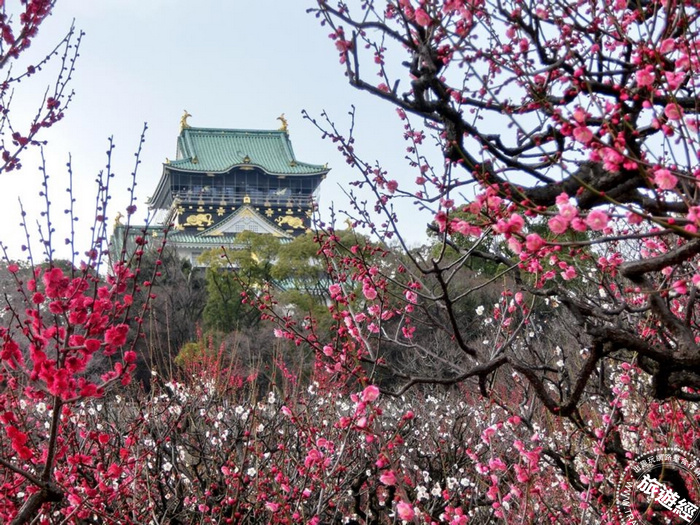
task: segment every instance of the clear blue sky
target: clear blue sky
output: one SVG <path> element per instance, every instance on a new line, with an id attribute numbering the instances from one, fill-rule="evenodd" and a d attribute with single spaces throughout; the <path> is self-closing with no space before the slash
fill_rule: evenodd
<path id="1" fill-rule="evenodd" d="M 296 154 L 301 161 L 330 164 L 332 171 L 322 187 L 321 207 L 345 207 L 345 198 L 339 189 L 355 177 L 330 142 L 322 140 L 317 130 L 301 117 L 302 108 L 317 116 L 325 109 L 345 126 L 350 105 L 358 106 L 357 148 L 370 160 L 379 159 L 391 169 L 390 178 L 415 177 L 402 160 L 405 152 L 401 125 L 393 108 L 348 86 L 327 28 L 321 27 L 318 20 L 305 12 L 312 2 L 281 0 L 192 1 L 178 0 L 61 0 L 33 45 L 32 52 L 43 53 L 58 41 L 75 18 L 76 26 L 86 32 L 73 85 L 77 95 L 65 118 L 45 135 L 58 223 L 65 205 L 65 162 L 71 152 L 83 225 L 92 215 L 94 175 L 104 167 L 107 138 L 113 135 L 117 144 L 115 170 L 117 176 L 111 218 L 126 205 L 124 192 L 142 124 L 148 121 L 149 128 L 138 181 L 139 219 L 144 219 L 145 202 L 157 184 L 165 157 L 174 158 L 179 119 L 186 108 L 192 115 L 189 124 L 199 127 L 278 129 L 277 117 L 285 112 Z M 39 177 L 35 156 L 25 156 L 23 173 L 4 174 L 7 190 L 0 195 L 2 224 L 13 226 L 19 222 L 16 197 L 20 196 L 28 208 L 37 210 Z M 51 76 L 37 75 L 31 85 L 22 85 L 23 94 L 40 95 Z M 6 244 L 16 244 L 14 228 L 8 228 L 2 238 Z M 415 233 L 424 231 L 424 219 L 411 228 Z M 18 106 L 14 114 L 34 109 Z"/>

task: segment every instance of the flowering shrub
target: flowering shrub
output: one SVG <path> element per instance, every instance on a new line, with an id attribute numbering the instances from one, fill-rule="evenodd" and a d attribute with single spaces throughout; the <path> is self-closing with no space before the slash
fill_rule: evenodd
<path id="1" fill-rule="evenodd" d="M 489 405 L 467 391 L 426 386 L 399 397 L 388 397 L 375 386 L 347 388 L 320 371 L 309 385 L 296 384 L 292 396 L 274 387 L 260 396 L 254 376 L 244 377 L 211 361 L 198 375 L 183 376 L 180 381 L 153 377 L 151 395 L 110 394 L 103 398 L 86 398 L 62 408 L 63 429 L 56 483 L 66 485 L 64 500 L 45 504 L 40 515 L 45 523 L 75 522 L 92 523 L 294 523 L 487 523 L 540 522 L 612 523 L 611 494 L 620 474 L 618 456 L 631 446 L 650 448 L 672 444 L 687 449 L 697 437 L 694 409 L 686 402 L 653 403 L 645 412 L 638 409 L 645 403 L 639 369 L 622 365 L 613 372 L 618 393 L 613 405 L 601 399 L 582 409 L 585 427 L 579 427 L 567 420 L 540 412 L 522 418 L 511 410 L 525 399 L 495 397 Z M 35 423 L 34 439 L 51 426 L 53 415 L 48 402 L 22 403 L 24 418 Z M 3 498 L 5 517 L 12 516 L 10 502 L 21 495 L 14 492 Z"/>
<path id="2" fill-rule="evenodd" d="M 8 259 L 2 269 L 11 279 L 15 294 L 6 293 L 0 336 L 0 420 L 4 427 L 0 435 L 0 522 L 18 524 L 39 521 L 43 523 L 81 520 L 103 512 L 114 498 L 123 497 L 124 489 L 110 491 L 106 487 L 134 457 L 130 456 L 128 436 L 123 446 L 106 451 L 123 436 L 111 433 L 108 423 L 85 428 L 85 402 L 91 399 L 103 399 L 113 386 L 129 386 L 138 357 L 135 349 L 150 296 L 151 280 L 139 276 L 142 249 L 128 256 L 124 252 L 111 259 L 108 273 L 101 275 L 103 260 L 108 253 L 106 217 L 111 173 L 109 169 L 99 178 L 96 216 L 92 228 L 93 238 L 83 260 L 77 263 L 55 259 L 51 213 L 46 173 L 42 193 L 46 197 L 45 228 L 39 230 L 46 262 L 36 264 L 28 234 L 25 249 L 28 253 L 28 263 L 19 264 Z M 134 304 L 134 297 L 142 294 L 147 298 L 137 310 Z M 75 220 L 72 204 L 67 211 L 72 224 Z M 132 201 L 127 210 L 130 217 L 137 209 Z"/>
<path id="3" fill-rule="evenodd" d="M 394 174 L 380 164 L 365 161 L 355 142 L 356 120 L 345 134 L 327 115 L 324 122 L 309 118 L 337 146 L 358 175 L 349 217 L 353 228 L 374 234 L 374 243 L 340 241 L 335 222 L 325 225 L 318 238 L 333 282 L 331 311 L 336 323 L 330 337 L 281 317 L 286 337 L 315 348 L 323 370 L 359 381 L 393 378 L 381 384 L 385 392 L 400 395 L 421 384 L 460 385 L 480 406 L 495 404 L 530 428 L 528 440 L 511 435 L 506 446 L 522 457 L 505 469 L 514 476 L 513 490 L 505 493 L 498 482 L 502 459 L 497 455 L 492 464 L 473 457 L 477 467 L 495 477 L 485 493 L 493 515 L 479 517 L 480 522 L 510 517 L 510 521 L 611 520 L 612 481 L 639 452 L 671 443 L 696 453 L 695 409 L 700 385 L 700 334 L 697 323 L 698 209 L 697 45 L 700 32 L 696 3 L 580 1 L 574 6 L 558 2 L 400 0 L 353 3 L 321 1 L 312 10 L 328 30 L 349 83 L 395 106 L 403 126 L 412 177 Z M 425 250 L 409 250 L 406 232 L 415 225 L 415 214 L 401 214 L 402 200 L 425 214 L 435 245 Z M 423 519 L 420 506 L 402 497 L 399 518 L 407 520 Z M 483 441 L 490 445 L 505 421 L 480 431 Z M 566 508 L 542 501 L 559 486 Z M 546 461 L 565 477 L 563 481 L 536 470 Z M 502 287 L 498 296 L 485 303 L 483 291 L 497 283 Z M 539 451 L 530 444 L 553 440 Z M 382 242 L 400 248 L 377 250 Z"/>

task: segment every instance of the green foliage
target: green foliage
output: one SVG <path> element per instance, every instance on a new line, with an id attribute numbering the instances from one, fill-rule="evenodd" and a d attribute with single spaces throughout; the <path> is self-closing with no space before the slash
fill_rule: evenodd
<path id="1" fill-rule="evenodd" d="M 320 278 L 324 275 L 322 263 L 318 256 L 318 245 L 314 238 L 313 234 L 308 233 L 295 238 L 292 242 L 281 245 L 278 250 L 278 256 L 272 272 L 273 277 L 277 280 L 293 280 L 301 284 L 306 281 L 312 281 Z"/>
<path id="2" fill-rule="evenodd" d="M 206 272 L 206 279 L 207 300 L 203 314 L 203 321 L 206 329 L 227 333 L 243 328 L 258 325 L 260 318 L 259 311 L 243 302 L 242 294 L 243 288 L 234 268 L 223 266 L 210 266 Z"/>
<path id="3" fill-rule="evenodd" d="M 271 284 L 280 305 L 287 310 L 291 310 L 303 317 L 307 316 L 322 317 L 327 314 L 326 303 L 327 287 L 324 263 L 318 255 L 318 246 L 311 234 L 302 235 L 287 243 L 274 236 L 244 231 L 237 236 L 237 249 L 226 251 L 216 250 L 205 253 L 200 259 L 208 268 L 206 274 L 208 300 L 204 312 L 204 322 L 205 328 L 226 333 L 258 325 L 260 313 L 242 301 L 242 291 L 256 291 Z"/>
<path id="4" fill-rule="evenodd" d="M 184 344 L 180 351 L 176 356 L 174 361 L 176 365 L 180 367 L 184 367 L 194 361 L 201 356 L 202 352 L 202 345 L 197 342 L 189 342 Z"/>
<path id="5" fill-rule="evenodd" d="M 280 291 L 278 295 L 280 303 L 294 306 L 295 310 L 302 316 L 309 316 L 320 322 L 324 321 L 328 316 L 326 305 L 328 298 L 328 279 L 325 266 L 325 262 L 318 254 L 319 246 L 312 233 L 308 233 L 295 238 L 292 242 L 281 245 L 276 262 L 272 269 L 272 276 Z"/>

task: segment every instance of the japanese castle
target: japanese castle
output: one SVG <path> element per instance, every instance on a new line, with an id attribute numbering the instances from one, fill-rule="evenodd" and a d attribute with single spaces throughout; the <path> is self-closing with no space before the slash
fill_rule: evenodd
<path id="1" fill-rule="evenodd" d="M 165 160 L 161 177 L 153 195 L 148 202 L 149 208 L 160 215 L 160 225 L 147 227 L 149 235 L 157 237 L 166 225 L 173 225 L 166 242 L 175 247 L 180 256 L 197 266 L 197 259 L 203 251 L 222 246 L 235 246 L 236 234 L 246 230 L 290 239 L 309 230 L 319 184 L 330 170 L 326 165 L 310 164 L 297 160 L 292 149 L 286 120 L 283 115 L 277 119 L 283 124 L 278 130 L 260 130 L 201 128 L 191 127 L 186 120 L 192 116 L 186 111 L 181 120 L 175 160 Z M 117 245 L 112 249 L 122 249 L 125 231 L 118 217 L 115 226 L 114 237 Z M 144 228 L 132 226 L 133 231 L 126 235 L 130 245 L 134 235 L 142 234 Z"/>

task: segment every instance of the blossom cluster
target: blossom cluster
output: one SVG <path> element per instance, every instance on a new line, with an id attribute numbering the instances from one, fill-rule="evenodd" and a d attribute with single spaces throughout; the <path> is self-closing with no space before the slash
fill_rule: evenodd
<path id="1" fill-rule="evenodd" d="M 321 373 L 306 389 L 258 391 L 253 375 L 240 381 L 227 371 L 209 369 L 198 375 L 167 381 L 154 375 L 150 395 L 122 393 L 101 399 L 87 399 L 62 410 L 61 454 L 54 474 L 67 493 L 60 503 L 46 504 L 39 516 L 48 524 L 53 516 L 88 518 L 95 515 L 122 523 L 144 523 L 156 515 L 159 520 L 195 523 L 324 523 L 345 520 L 436 524 L 507 523 L 523 518 L 528 522 L 557 521 L 585 522 L 591 519 L 612 524 L 614 510 L 605 503 L 612 496 L 621 467 L 607 446 L 614 437 L 606 418 L 599 418 L 599 413 L 625 413 L 625 423 L 618 428 L 623 446 L 643 450 L 672 435 L 664 426 L 671 420 L 686 438 L 676 444 L 688 448 L 697 437 L 691 409 L 670 403 L 653 406 L 654 430 L 644 428 L 638 370 L 619 368 L 621 394 L 613 407 L 603 400 L 585 407 L 590 433 L 557 418 L 535 419 L 515 414 L 523 399 L 511 398 L 504 406 L 487 406 L 466 391 L 429 388 L 396 398 L 386 397 L 376 385 L 347 389 Z M 5 483 L 1 508 L 3 519 L 9 521 L 20 505 L 25 490 L 14 481 Z M 53 417 L 51 407 L 25 403 L 26 414 L 38 423 L 32 439 L 38 439 Z"/>

